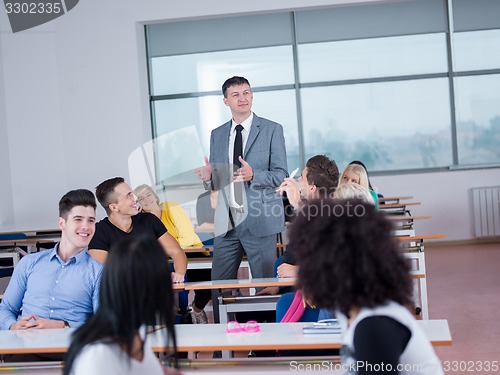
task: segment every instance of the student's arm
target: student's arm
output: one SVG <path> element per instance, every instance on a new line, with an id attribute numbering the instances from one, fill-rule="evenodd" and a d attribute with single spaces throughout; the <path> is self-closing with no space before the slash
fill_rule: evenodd
<path id="1" fill-rule="evenodd" d="M 286 263 L 282 263 L 278 268 L 277 270 L 278 272 L 278 276 L 284 278 L 290 278 L 297 277 L 297 274 L 298 270 L 296 265 L 294 265 Z"/>
<path id="2" fill-rule="evenodd" d="M 102 222 L 98 222 L 100 223 L 96 223 L 94 235 L 91 240 L 88 247 L 88 252 L 94 259 L 103 264 L 105 263 L 108 255 L 108 251 L 110 246 L 110 242 L 104 232 L 104 227 Z"/>
<path id="3" fill-rule="evenodd" d="M 295 179 L 287 177 L 284 181 L 279 187 L 276 191 L 283 195 L 283 192 L 286 192 L 289 202 L 295 210 L 298 210 L 302 204 L 299 186 L 297 181 Z"/>
<path id="4" fill-rule="evenodd" d="M 180 246 L 174 238 L 167 232 L 157 239 L 163 247 L 167 255 L 172 258 L 174 265 L 175 271 L 172 276 L 172 281 L 175 283 L 180 283 L 184 282 L 184 275 L 186 274 L 187 266 L 187 258 L 184 252 Z"/>
<path id="5" fill-rule="evenodd" d="M 15 323 L 22 306 L 22 302 L 27 288 L 27 277 L 28 257 L 24 257 L 14 269 L 12 277 L 3 296 L 2 301 L 0 304 L 0 330 L 8 330 L 14 325 L 13 329 L 16 329 Z"/>
<path id="6" fill-rule="evenodd" d="M 104 250 L 96 249 L 91 249 L 87 251 L 93 258 L 99 262 L 104 264 L 106 261 L 108 254 L 108 252 Z"/>

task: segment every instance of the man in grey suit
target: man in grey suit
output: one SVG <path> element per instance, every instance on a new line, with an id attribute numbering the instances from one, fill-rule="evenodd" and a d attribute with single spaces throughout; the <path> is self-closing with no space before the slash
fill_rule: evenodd
<path id="1" fill-rule="evenodd" d="M 223 102 L 231 109 L 232 119 L 212 131 L 210 145 L 210 160 L 205 159 L 207 165 L 194 171 L 204 182 L 206 188 L 219 190 L 218 199 L 215 215 L 215 232 L 212 280 L 235 279 L 243 254 L 247 255 L 253 277 L 273 277 L 273 264 L 276 259 L 276 234 L 284 230 L 284 210 L 281 196 L 275 191 L 288 175 L 285 144 L 282 125 L 257 116 L 252 111 L 253 94 L 247 79 L 243 77 L 231 77 L 222 86 Z"/>

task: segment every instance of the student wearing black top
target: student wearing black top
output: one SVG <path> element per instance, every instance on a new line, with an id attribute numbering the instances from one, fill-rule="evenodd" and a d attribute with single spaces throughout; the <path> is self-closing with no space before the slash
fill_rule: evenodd
<path id="1" fill-rule="evenodd" d="M 411 300 L 411 290 L 410 265 L 393 239 L 393 225 L 373 205 L 357 199 L 345 200 L 315 200 L 308 203 L 297 216 L 293 223 L 288 248 L 293 251 L 298 263 L 298 283 L 308 301 L 319 307 L 332 311 L 342 324 L 343 330 L 341 355 L 343 367 L 347 373 L 360 375 L 380 373 L 442 375 L 443 371 L 439 360 L 426 336 L 407 307 Z"/>
<path id="2" fill-rule="evenodd" d="M 89 253 L 97 260 L 104 263 L 107 257 L 107 253 L 113 244 L 125 237 L 149 236 L 158 239 L 166 254 L 173 259 L 175 272 L 172 272 L 172 282 L 177 283 L 182 283 L 187 269 L 187 257 L 177 242 L 167 231 L 161 220 L 151 213 L 140 213 L 138 208 L 137 199 L 129 185 L 125 183 L 123 178 L 116 177 L 107 180 L 98 185 L 96 189 L 96 197 L 109 216 L 97 223 L 94 237 L 89 245 Z"/>

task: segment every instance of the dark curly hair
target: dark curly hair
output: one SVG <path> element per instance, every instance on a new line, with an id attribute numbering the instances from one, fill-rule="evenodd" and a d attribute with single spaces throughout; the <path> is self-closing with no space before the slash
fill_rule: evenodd
<path id="1" fill-rule="evenodd" d="M 290 231 L 290 239 L 288 247 L 296 256 L 298 265 L 298 282 L 307 298 L 317 306 L 339 311 L 347 316 L 352 307 L 373 307 L 392 301 L 405 305 L 409 304 L 411 292 L 410 264 L 399 249 L 392 236 L 393 226 L 374 206 L 357 199 L 345 200 L 332 200 L 326 199 L 310 201 L 297 216 Z"/>

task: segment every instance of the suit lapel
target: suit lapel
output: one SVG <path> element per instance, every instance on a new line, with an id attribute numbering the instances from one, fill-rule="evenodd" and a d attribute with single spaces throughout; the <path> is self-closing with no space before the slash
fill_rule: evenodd
<path id="1" fill-rule="evenodd" d="M 252 145 L 256 139 L 260 131 L 260 121 L 259 117 L 254 114 L 252 124 L 248 138 L 245 148 L 244 153 L 243 159 L 246 159 L 246 156 Z"/>

